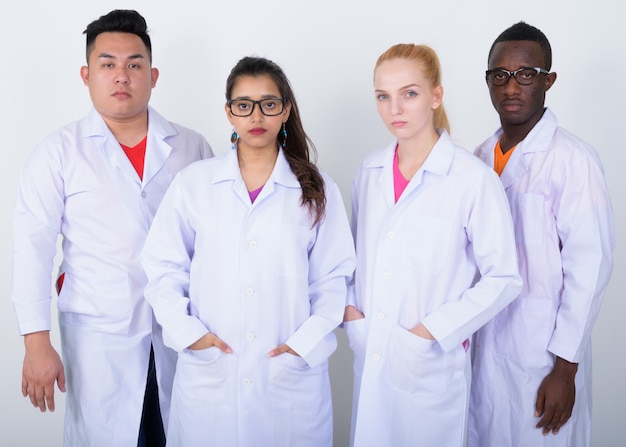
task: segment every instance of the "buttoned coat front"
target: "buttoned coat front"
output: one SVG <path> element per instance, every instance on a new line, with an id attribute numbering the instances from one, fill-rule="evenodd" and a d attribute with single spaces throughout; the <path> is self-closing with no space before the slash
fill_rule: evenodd
<path id="1" fill-rule="evenodd" d="M 301 187 L 280 149 L 273 172 L 253 203 L 240 173 L 236 151 L 198 163 L 181 172 L 166 195 L 148 237 L 142 259 L 150 281 L 146 294 L 163 329 L 166 343 L 179 352 L 168 438 L 169 445 L 189 447 L 198 446 L 332 446 L 332 408 L 327 360 L 336 347 L 334 330 L 341 322 L 346 300 L 346 287 L 354 269 L 354 249 L 345 208 L 336 184 L 325 174 L 326 210 L 324 218 L 314 226 L 307 208 L 301 204 Z M 216 347 L 200 350 L 188 350 L 189 346 L 208 332 L 212 332 L 232 348 L 232 354 L 225 354 Z M 283 343 L 288 344 L 300 357 L 286 353 L 270 359 L 268 352 Z"/>
<path id="2" fill-rule="evenodd" d="M 151 343 L 154 347 L 162 417 L 167 422 L 175 362 L 175 353 L 163 345 L 159 328 L 153 321 L 152 312 L 143 294 L 147 280 L 139 261 L 140 252 L 154 215 L 168 186 L 177 172 L 189 163 L 213 155 L 204 138 L 195 132 L 167 121 L 150 107 L 143 181 L 139 176 L 102 118 L 94 109 L 83 119 L 66 126 L 47 137 L 35 150 L 27 162 L 20 180 L 15 216 L 15 241 L 12 297 L 21 335 L 51 329 L 51 276 L 57 249 L 57 237 L 62 234 L 62 261 L 59 273 L 64 273 L 64 282 L 58 298 L 58 312 L 67 389 L 64 441 L 66 446 L 86 447 L 137 446 Z"/>
<path id="3" fill-rule="evenodd" d="M 462 343 L 516 297 L 521 287 L 516 261 L 513 228 L 504 192 L 495 173 L 484 166 L 468 152 L 454 145 L 446 132 L 441 130 L 440 137 L 420 170 L 413 176 L 397 203 L 394 202 L 393 161 L 396 142 L 366 157 L 354 181 L 352 222 L 356 244 L 357 262 L 353 303 L 366 317 L 344 324 L 354 353 L 355 381 L 353 415 L 353 444 L 358 447 L 371 446 L 464 446 L 469 391 L 469 356 Z M 437 340 L 431 342 L 408 331 L 421 322 Z"/>

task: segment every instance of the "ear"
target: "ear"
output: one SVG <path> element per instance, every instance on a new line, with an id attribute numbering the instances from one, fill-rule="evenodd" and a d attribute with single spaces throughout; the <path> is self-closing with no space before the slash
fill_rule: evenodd
<path id="1" fill-rule="evenodd" d="M 433 100 L 432 109 L 435 110 L 439 108 L 441 106 L 444 92 L 443 87 L 440 85 L 433 89 Z"/>
<path id="2" fill-rule="evenodd" d="M 287 102 L 284 107 L 282 115 L 283 115 L 283 123 L 286 123 L 290 115 L 291 107 L 291 102 Z"/>
<path id="3" fill-rule="evenodd" d="M 227 118 L 232 127 L 232 124 L 233 126 L 232 119 L 233 116 L 228 105 L 228 103 L 225 103 L 224 107 Z"/>
<path id="4" fill-rule="evenodd" d="M 552 86 L 556 80 L 557 76 L 557 74 L 556 72 L 552 72 L 547 75 L 546 76 L 545 87 L 545 91 L 548 91 Z"/>
<path id="5" fill-rule="evenodd" d="M 80 70 L 80 76 L 82 80 L 84 85 L 86 86 L 88 85 L 89 77 L 89 70 L 88 66 L 82 66 Z"/>
<path id="6" fill-rule="evenodd" d="M 151 68 L 151 72 L 152 88 L 154 88 L 158 79 L 159 75 L 159 70 L 156 68 Z"/>

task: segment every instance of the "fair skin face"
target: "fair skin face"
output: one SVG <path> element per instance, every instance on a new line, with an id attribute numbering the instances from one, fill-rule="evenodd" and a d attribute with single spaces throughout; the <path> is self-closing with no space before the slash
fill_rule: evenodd
<path id="1" fill-rule="evenodd" d="M 145 137 L 148 125 L 147 110 L 151 92 L 158 78 L 158 70 L 150 66 L 149 54 L 143 42 L 138 36 L 129 33 L 107 32 L 96 36 L 94 47 L 89 55 L 88 66 L 83 66 L 80 71 L 83 82 L 88 88 L 94 107 L 101 115 L 109 128 L 120 143 L 133 147 Z M 22 375 L 22 394 L 29 397 L 33 405 L 43 411 L 55 411 L 54 386 L 56 382 L 60 391 L 65 392 L 65 380 L 63 362 L 51 344 L 48 330 L 24 335 L 25 351 Z"/>
<path id="2" fill-rule="evenodd" d="M 513 79 L 503 86 L 488 85 L 492 102 L 500 117 L 503 133 L 501 146 L 505 151 L 516 145 L 525 138 L 543 116 L 544 110 L 545 94 L 556 81 L 556 73 L 538 75 L 531 85 L 520 85 Z M 572 363 L 557 356 L 552 370 L 543 380 L 537 391 L 534 416 L 540 418 L 536 426 L 545 435 L 552 433 L 557 434 L 571 416 L 575 400 L 575 377 L 578 367 L 578 363 Z M 489 68 L 502 68 L 511 71 L 524 67 L 535 67 L 546 68 L 543 52 L 539 43 L 532 41 L 506 41 L 496 44 L 489 60 Z"/>
<path id="3" fill-rule="evenodd" d="M 84 84 L 88 87 L 93 104 L 119 142 L 132 147 L 141 141 L 147 133 L 148 122 L 147 111 L 152 89 L 156 84 L 159 74 L 157 68 L 152 68 L 148 51 L 140 37 L 130 33 L 114 32 L 105 32 L 96 37 L 94 47 L 89 55 L 88 66 L 81 67 L 80 74 Z"/>
<path id="4" fill-rule="evenodd" d="M 249 191 L 257 189 L 265 184 L 273 170 L 278 153 L 278 136 L 283 124 L 289 117 L 291 106 L 288 102 L 280 115 L 272 116 L 267 116 L 262 113 L 259 105 L 255 104 L 251 115 L 243 117 L 233 115 L 227 103 L 224 107 L 229 121 L 239 136 L 237 147 L 237 154 L 242 177 Z M 233 100 L 244 99 L 257 101 L 272 98 L 281 98 L 280 91 L 269 75 L 243 76 L 238 79 L 230 95 Z M 226 353 L 232 353 L 232 349 L 222 340 L 212 333 L 208 333 L 188 347 L 193 350 L 206 349 L 214 346 Z M 286 353 L 299 355 L 286 344 L 281 344 L 267 353 L 270 358 Z M 234 111 L 238 109 L 233 104 Z"/>
<path id="5" fill-rule="evenodd" d="M 442 86 L 432 86 L 431 82 L 425 77 L 419 64 L 414 61 L 406 59 L 392 59 L 382 63 L 375 69 L 374 80 L 376 102 L 379 114 L 387 128 L 398 139 L 398 158 L 400 170 L 404 177 L 410 179 L 420 168 L 435 144 L 439 137 L 434 125 L 434 110 L 441 106 L 443 91 Z M 349 321 L 364 318 L 363 313 L 353 306 L 347 306 L 344 313 L 344 321 Z M 435 339 L 425 326 L 420 323 L 410 330 L 415 335 L 431 340 Z"/>

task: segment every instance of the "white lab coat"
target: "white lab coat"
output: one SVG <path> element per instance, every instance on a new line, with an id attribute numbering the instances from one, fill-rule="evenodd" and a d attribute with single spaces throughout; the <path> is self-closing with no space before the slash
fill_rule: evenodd
<path id="1" fill-rule="evenodd" d="M 515 227 L 520 271 L 525 283 L 520 297 L 478 333 L 471 404 L 470 446 L 567 446 L 590 446 L 591 390 L 591 333 L 612 268 L 612 251 L 614 247 L 613 217 L 610 200 L 600 160 L 592 147 L 558 126 L 555 115 L 547 108 L 542 118 L 522 142 L 517 145 L 501 176 L 510 205 Z M 555 361 L 555 355 L 579 364 L 576 380 L 576 400 L 571 418 L 558 433 L 545 436 L 535 426 L 539 419 L 533 416 L 536 393 L 543 378 L 551 371 Z M 501 129 L 477 148 L 476 153 L 488 166 L 493 167 L 495 144 L 503 133 Z"/>
<path id="2" fill-rule="evenodd" d="M 301 188 L 281 150 L 272 173 L 253 204 L 240 174 L 236 151 L 191 166 L 179 175 L 166 195 L 147 240 L 142 260 L 150 281 L 145 294 L 164 329 L 164 342 L 179 352 L 172 402 L 168 443 L 172 446 L 286 446 L 332 446 L 332 416 L 330 386 L 327 368 L 329 355 L 337 348 L 334 330 L 341 322 L 345 305 L 347 284 L 354 270 L 354 249 L 346 212 L 337 185 L 325 174 L 327 204 L 325 219 L 313 227 L 307 208 L 301 205 Z M 186 348 L 208 332 L 214 333 L 232 348 L 232 354 L 225 354 L 214 347 L 194 352 Z M 286 342 L 300 357 L 286 353 L 274 358 L 268 358 L 268 351 Z"/>
<path id="3" fill-rule="evenodd" d="M 355 388 L 353 424 L 353 444 L 358 447 L 371 446 L 415 446 L 460 447 L 464 445 L 469 388 L 469 355 L 462 345 L 473 333 L 514 299 L 522 286 L 516 264 L 513 228 L 504 193 L 495 173 L 483 165 L 468 152 L 454 145 L 447 133 L 441 130 L 440 137 L 421 169 L 413 176 L 398 202 L 394 204 L 394 188 L 392 166 L 396 141 L 366 158 L 354 181 L 352 221 L 356 244 L 357 260 L 354 303 L 365 315 L 364 319 L 344 323 L 355 358 Z M 437 341 L 426 340 L 408 332 L 421 321 Z"/>
<path id="4" fill-rule="evenodd" d="M 147 280 L 139 261 L 140 252 L 151 222 L 165 191 L 176 173 L 189 163 L 213 155 L 204 138 L 195 132 L 167 121 L 150 107 L 148 114 L 149 122 L 143 181 L 139 177 L 122 149 L 100 115 L 94 109 L 84 118 L 60 129 L 43 140 L 26 163 L 20 182 L 15 215 L 15 241 L 12 297 L 21 335 L 51 329 L 51 278 L 58 234 L 63 235 L 63 259 L 60 271 L 66 275 L 58 301 L 62 351 L 67 382 L 66 415 L 64 437 L 64 446 L 137 446 L 151 341 L 154 347 L 162 415 L 166 425 L 176 354 L 163 345 L 159 329 L 153 321 L 151 310 L 143 295 Z"/>

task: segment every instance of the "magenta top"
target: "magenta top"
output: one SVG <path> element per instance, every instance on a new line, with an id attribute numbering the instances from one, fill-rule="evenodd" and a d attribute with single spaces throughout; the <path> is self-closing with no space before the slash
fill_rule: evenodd
<path id="1" fill-rule="evenodd" d="M 393 162 L 393 174 L 394 188 L 395 202 L 397 202 L 408 184 L 410 180 L 405 179 L 401 172 L 400 173 L 398 158 L 398 149 L 396 145 Z"/>
<path id="2" fill-rule="evenodd" d="M 254 202 L 260 193 L 263 188 L 264 185 L 252 191 L 249 191 L 249 195 L 252 203 L 254 203 Z"/>

